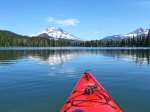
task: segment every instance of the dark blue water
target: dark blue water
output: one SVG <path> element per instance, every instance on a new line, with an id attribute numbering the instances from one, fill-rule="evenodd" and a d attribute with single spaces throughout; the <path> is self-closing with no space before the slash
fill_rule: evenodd
<path id="1" fill-rule="evenodd" d="M 125 112 L 149 112 L 150 108 L 150 68 L 149 64 L 150 60 L 150 50 L 145 48 L 138 49 L 134 48 L 134 49 L 129 48 L 124 49 L 120 48 L 118 49 L 92 48 L 80 48 L 76 49 L 72 48 L 59 49 L 59 48 L 46 49 L 42 48 L 38 49 L 27 48 L 6 48 L 8 49 L 2 48 L 0 50 L 0 112 L 59 112 L 60 109 L 65 102 L 77 81 L 85 70 L 90 69 L 91 73 L 96 77 L 111 95 L 119 105 L 123 108 Z"/>

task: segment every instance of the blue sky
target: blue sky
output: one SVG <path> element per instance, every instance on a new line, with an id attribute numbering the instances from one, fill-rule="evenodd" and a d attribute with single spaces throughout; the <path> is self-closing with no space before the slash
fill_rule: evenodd
<path id="1" fill-rule="evenodd" d="M 65 30 L 74 35 L 87 39 L 99 39 L 109 35 L 118 34 L 125 34 L 140 27 L 146 28 L 150 28 L 150 1 L 146 0 L 0 0 L 0 29 L 13 31 L 14 32 L 25 35 L 36 33 L 48 27 L 59 27 Z"/>

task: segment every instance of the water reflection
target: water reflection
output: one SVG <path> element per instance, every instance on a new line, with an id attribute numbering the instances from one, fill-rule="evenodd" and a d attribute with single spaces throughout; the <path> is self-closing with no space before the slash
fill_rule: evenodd
<path id="1" fill-rule="evenodd" d="M 50 65 L 63 64 L 65 62 L 69 61 L 70 60 L 77 55 L 79 54 L 73 52 L 69 52 L 67 53 L 56 53 L 52 55 L 50 55 L 46 58 L 44 58 L 40 56 L 32 56 L 34 55 L 29 56 L 29 60 L 30 59 L 34 61 L 37 61 L 41 63 L 48 63 Z"/>
<path id="2" fill-rule="evenodd" d="M 0 65 L 3 65 L 15 63 L 17 62 L 15 61 L 23 58 L 27 58 L 31 60 L 36 61 L 43 63 L 47 63 L 51 65 L 60 64 L 61 64 L 72 59 L 77 56 L 83 54 L 98 54 L 108 57 L 112 57 L 116 59 L 122 59 L 127 61 L 131 61 L 136 63 L 140 65 L 145 64 L 149 64 L 150 62 L 150 50 L 148 49 L 143 50 L 137 49 L 139 50 L 134 49 L 118 50 L 114 49 L 116 50 L 111 49 L 105 50 L 90 50 L 86 49 L 88 50 L 6 50 L 0 51 Z"/>
<path id="3" fill-rule="evenodd" d="M 106 50 L 108 51 L 104 51 L 101 53 L 105 56 L 115 57 L 113 58 L 117 59 L 120 59 L 128 61 L 131 61 L 136 63 L 140 65 L 145 64 L 149 64 L 150 62 L 150 50 Z"/>

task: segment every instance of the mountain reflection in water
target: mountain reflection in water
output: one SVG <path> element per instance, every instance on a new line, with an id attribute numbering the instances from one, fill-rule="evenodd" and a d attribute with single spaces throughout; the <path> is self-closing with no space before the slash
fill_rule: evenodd
<path id="1" fill-rule="evenodd" d="M 115 59 L 121 59 L 127 61 L 131 61 L 140 65 L 145 64 L 149 64 L 150 60 L 150 50 L 148 49 L 128 49 L 129 50 L 125 49 L 124 50 L 120 49 L 116 50 L 117 49 L 99 50 L 101 49 L 97 50 L 71 50 L 67 49 L 69 50 L 4 50 L 0 51 L 0 65 L 5 65 L 10 64 L 17 63 L 17 60 L 21 59 L 26 58 L 33 61 L 37 61 L 43 63 L 47 63 L 50 65 L 61 64 L 70 60 L 80 55 L 88 53 L 89 54 L 95 54 L 99 55 L 99 54 L 107 57 L 111 57 Z"/>

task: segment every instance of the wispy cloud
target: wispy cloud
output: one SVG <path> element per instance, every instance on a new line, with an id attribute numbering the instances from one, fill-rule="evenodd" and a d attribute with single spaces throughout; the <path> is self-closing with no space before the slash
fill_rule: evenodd
<path id="1" fill-rule="evenodd" d="M 150 9 L 150 1 L 142 1 L 144 2 L 139 2 L 138 5 L 145 7 L 149 7 Z"/>
<path id="2" fill-rule="evenodd" d="M 64 26 L 78 26 L 76 25 L 80 22 L 76 19 L 71 18 L 67 19 L 56 19 L 52 17 L 48 17 L 46 20 L 47 22 L 52 23 L 53 23 Z"/>
<path id="3" fill-rule="evenodd" d="M 74 19 L 66 19 L 64 20 L 59 20 L 58 19 L 57 24 L 64 25 L 76 26 L 78 22 L 78 20 Z"/>
<path id="4" fill-rule="evenodd" d="M 45 20 L 48 22 L 55 22 L 57 20 L 53 19 L 55 18 L 49 17 Z"/>

